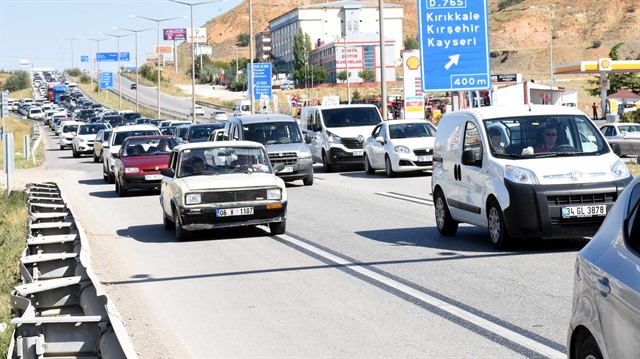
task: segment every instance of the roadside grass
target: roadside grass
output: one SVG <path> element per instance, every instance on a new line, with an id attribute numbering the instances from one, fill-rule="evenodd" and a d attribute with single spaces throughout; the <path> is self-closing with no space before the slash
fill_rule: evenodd
<path id="1" fill-rule="evenodd" d="M 25 191 L 12 191 L 10 196 L 4 196 L 0 197 L 0 264 L 0 304 L 0 323 L 8 324 L 6 330 L 0 333 L 0 353 L 7 353 L 11 338 L 14 326 L 10 324 L 11 316 L 9 302 L 10 304 L 10 293 L 16 285 L 20 284 L 19 267 L 19 259 L 25 247 L 25 241 L 27 237 L 26 226 L 28 215 Z"/>
<path id="2" fill-rule="evenodd" d="M 7 127 L 7 132 L 12 132 L 14 136 L 15 161 L 14 162 L 16 169 L 21 169 L 37 167 L 43 164 L 44 160 L 45 147 L 43 143 L 36 149 L 35 156 L 36 160 L 34 164 L 33 157 L 31 157 L 27 160 L 24 156 L 23 139 L 25 135 L 33 135 L 33 120 L 24 120 L 13 117 L 10 117 L 4 120 L 5 124 Z M 0 168 L 4 168 L 3 157 L 3 146 L 0 146 Z"/>
<path id="3" fill-rule="evenodd" d="M 99 94 L 95 83 L 83 84 L 79 82 L 79 79 L 74 79 L 80 88 L 92 98 L 107 107 L 117 110 L 129 110 L 136 111 L 135 104 L 129 102 L 123 99 L 122 102 L 122 109 L 119 105 L 119 95 L 102 89 Z M 140 115 L 144 117 L 155 118 L 157 114 L 155 111 L 147 110 L 143 108 L 139 108 Z"/>
<path id="4" fill-rule="evenodd" d="M 15 99 L 32 98 L 33 98 L 33 95 L 31 89 L 27 88 L 22 90 L 11 92 L 9 94 L 9 98 Z"/>

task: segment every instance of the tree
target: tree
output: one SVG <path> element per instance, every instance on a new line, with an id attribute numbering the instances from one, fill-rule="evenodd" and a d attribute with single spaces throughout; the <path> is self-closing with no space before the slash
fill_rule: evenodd
<path id="1" fill-rule="evenodd" d="M 362 97 L 361 93 L 356 89 L 351 95 L 351 100 L 353 101 L 357 101 L 361 99 Z"/>
<path id="2" fill-rule="evenodd" d="M 244 47 L 249 46 L 251 39 L 251 38 L 250 34 L 246 33 L 241 33 L 243 34 L 239 34 L 236 38 L 236 45 L 240 47 Z"/>
<path id="3" fill-rule="evenodd" d="M 366 69 L 358 72 L 358 77 L 359 77 L 365 82 L 369 82 L 375 78 L 375 72 L 372 70 Z"/>
<path id="4" fill-rule="evenodd" d="M 634 73 L 610 73 L 606 76 L 609 81 L 609 88 L 606 95 L 610 95 L 623 89 L 627 89 L 637 94 L 640 94 L 640 78 Z M 587 82 L 595 87 L 588 89 L 588 93 L 592 96 L 599 96 L 601 92 L 600 85 L 601 77 L 596 75 L 596 78 Z M 619 60 L 618 49 L 625 43 L 618 43 L 612 47 L 609 53 L 609 57 L 613 60 Z"/>
<path id="5" fill-rule="evenodd" d="M 343 82 L 346 82 L 348 75 L 346 70 L 345 70 L 338 72 L 336 75 L 337 80 L 339 80 Z"/>
<path id="6" fill-rule="evenodd" d="M 80 69 L 76 67 L 77 68 L 69 69 L 65 70 L 66 73 L 70 75 L 68 76 L 76 77 L 82 75 L 82 73 Z"/>
<path id="7" fill-rule="evenodd" d="M 404 46 L 405 50 L 409 50 L 418 49 L 419 47 L 417 37 L 409 35 L 407 35 L 404 40 Z"/>
<path id="8" fill-rule="evenodd" d="M 17 70 L 8 78 L 4 86 L 5 90 L 12 92 L 22 90 L 30 87 L 30 77 L 28 72 L 21 70 Z"/>

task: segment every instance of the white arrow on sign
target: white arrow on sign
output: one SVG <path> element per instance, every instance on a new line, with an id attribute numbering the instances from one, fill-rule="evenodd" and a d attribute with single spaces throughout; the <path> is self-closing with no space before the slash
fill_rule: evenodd
<path id="1" fill-rule="evenodd" d="M 449 55 L 450 61 L 443 67 L 448 70 L 453 64 L 458 65 L 458 63 L 460 55 L 458 54 L 450 56 Z"/>

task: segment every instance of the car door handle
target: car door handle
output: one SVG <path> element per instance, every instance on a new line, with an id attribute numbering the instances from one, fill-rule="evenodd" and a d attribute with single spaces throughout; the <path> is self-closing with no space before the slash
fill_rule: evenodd
<path id="1" fill-rule="evenodd" d="M 601 279 L 597 280 L 596 285 L 599 291 L 605 295 L 605 296 L 611 292 L 611 289 L 608 283 L 608 279 L 604 278 L 605 279 Z"/>

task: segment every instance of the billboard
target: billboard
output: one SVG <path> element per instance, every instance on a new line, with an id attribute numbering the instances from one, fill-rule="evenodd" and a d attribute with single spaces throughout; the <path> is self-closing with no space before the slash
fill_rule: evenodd
<path id="1" fill-rule="evenodd" d="M 184 29 L 163 29 L 163 33 L 164 39 L 165 41 L 176 40 L 186 40 L 187 34 L 186 29 L 182 28 Z"/>
<path id="2" fill-rule="evenodd" d="M 206 43 L 207 39 L 207 37 L 206 28 L 194 28 L 193 31 L 193 38 L 195 43 Z M 186 28 L 187 36 L 187 42 L 191 42 L 191 30 L 189 27 L 187 30 Z"/>
<path id="3" fill-rule="evenodd" d="M 213 54 L 212 46 L 198 46 L 194 49 L 196 57 L 197 56 L 204 55 L 212 56 Z"/>
<path id="4" fill-rule="evenodd" d="M 424 99 L 422 91 L 421 76 L 421 71 L 420 50 L 407 50 L 402 53 L 403 61 L 403 75 L 404 97 L 405 119 L 420 119 L 424 118 Z"/>
<path id="5" fill-rule="evenodd" d="M 154 53 L 147 53 L 146 56 L 146 60 L 149 61 L 153 61 L 158 60 L 158 54 Z"/>
<path id="6" fill-rule="evenodd" d="M 157 54 L 170 54 L 173 52 L 172 47 L 173 46 L 163 45 L 159 45 L 161 46 L 156 46 L 154 47 L 156 55 Z"/>

